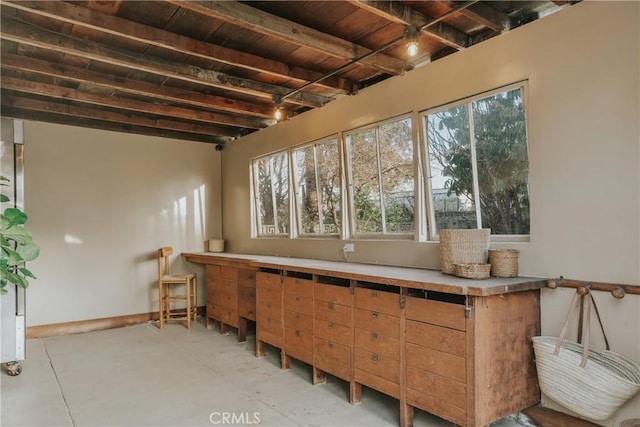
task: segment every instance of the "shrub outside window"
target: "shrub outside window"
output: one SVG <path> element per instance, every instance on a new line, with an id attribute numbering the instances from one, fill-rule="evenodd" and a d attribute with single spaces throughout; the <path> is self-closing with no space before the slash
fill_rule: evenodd
<path id="1" fill-rule="evenodd" d="M 286 152 L 281 152 L 269 156 L 253 160 L 252 165 L 255 205 L 255 215 L 257 234 L 259 236 L 288 235 L 290 228 L 288 157 Z"/>
<path id="2" fill-rule="evenodd" d="M 405 117 L 346 134 L 346 142 L 348 155 L 352 210 L 353 231 L 355 235 L 414 235 L 414 154 L 411 121 L 410 117 Z"/>
<path id="3" fill-rule="evenodd" d="M 431 237 L 437 234 L 438 230 L 448 228 L 491 228 L 492 235 L 528 235 L 530 231 L 528 180 L 529 173 L 525 113 L 523 98 L 523 86 L 518 86 L 486 96 L 469 100 L 465 103 L 425 112 L 424 119 L 426 130 L 429 165 Z"/>
<path id="4" fill-rule="evenodd" d="M 336 236 L 340 235 L 341 217 L 341 196 L 340 165 L 338 145 L 338 140 L 334 138 L 329 140 L 295 149 L 293 153 L 294 184 L 297 206 L 298 236 Z"/>

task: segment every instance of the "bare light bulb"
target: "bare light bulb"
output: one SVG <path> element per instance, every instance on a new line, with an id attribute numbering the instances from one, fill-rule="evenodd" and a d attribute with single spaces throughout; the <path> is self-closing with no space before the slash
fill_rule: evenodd
<path id="1" fill-rule="evenodd" d="M 281 107 L 277 107 L 274 113 L 274 118 L 278 121 L 280 121 L 283 117 L 283 112 Z"/>
<path id="2" fill-rule="evenodd" d="M 417 41 L 411 41 L 406 44 L 408 56 L 413 57 L 417 55 L 419 50 L 419 46 Z"/>

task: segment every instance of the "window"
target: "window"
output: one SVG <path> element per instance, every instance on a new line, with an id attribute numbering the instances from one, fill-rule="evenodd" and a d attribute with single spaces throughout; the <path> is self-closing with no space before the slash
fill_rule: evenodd
<path id="1" fill-rule="evenodd" d="M 341 198 L 340 161 L 338 149 L 338 140 L 334 138 L 315 144 L 304 146 L 293 151 L 294 175 L 294 183 L 297 205 L 298 235 L 303 236 L 336 236 L 340 235 L 341 215 Z"/>
<path id="2" fill-rule="evenodd" d="M 448 228 L 491 228 L 493 235 L 528 235 L 530 226 L 528 184 L 528 161 L 526 127 L 522 85 L 489 95 L 468 100 L 464 103 L 426 112 L 423 119 L 426 127 L 431 204 L 430 202 L 431 236 L 437 234 L 438 230 Z"/>
<path id="3" fill-rule="evenodd" d="M 276 235 L 288 235 L 290 226 L 289 203 L 289 192 L 288 161 L 286 152 L 281 152 L 273 155 L 257 159 L 252 161 L 254 199 L 255 203 L 254 208 L 257 232 L 257 236 Z"/>
<path id="4" fill-rule="evenodd" d="M 346 135 L 346 141 L 348 153 L 352 210 L 351 214 L 354 234 L 401 235 L 414 235 L 414 164 L 413 145 L 411 121 L 410 117 L 406 117 L 353 132 Z"/>

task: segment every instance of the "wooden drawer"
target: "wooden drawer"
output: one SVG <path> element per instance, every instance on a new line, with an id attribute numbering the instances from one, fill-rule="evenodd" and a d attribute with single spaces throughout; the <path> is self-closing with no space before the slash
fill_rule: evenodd
<path id="1" fill-rule="evenodd" d="M 236 282 L 238 281 L 238 269 L 235 267 L 226 266 L 222 266 L 221 268 L 222 278 L 225 280 Z"/>
<path id="2" fill-rule="evenodd" d="M 350 380 L 350 365 L 351 351 L 349 347 L 318 337 L 314 337 L 314 366 L 322 370 L 345 380 Z"/>
<path id="3" fill-rule="evenodd" d="M 354 368 L 360 369 L 385 379 L 398 385 L 400 381 L 400 365 L 399 361 L 377 353 L 373 353 L 362 348 L 356 347 L 354 353 Z"/>
<path id="4" fill-rule="evenodd" d="M 409 388 L 407 388 L 406 395 L 407 403 L 410 405 L 421 409 L 450 421 L 457 425 L 467 425 L 467 413 L 466 409 L 458 407 L 438 398 L 420 391 Z"/>
<path id="5" fill-rule="evenodd" d="M 256 312 L 256 292 L 255 287 L 243 286 L 238 286 L 238 308 L 239 316 L 243 317 L 248 319 L 255 320 Z"/>
<path id="6" fill-rule="evenodd" d="M 237 308 L 229 308 L 225 307 L 220 310 L 221 314 L 219 320 L 223 323 L 237 328 L 239 326 L 238 317 L 238 313 Z"/>
<path id="7" fill-rule="evenodd" d="M 400 394 L 400 386 L 396 382 L 390 381 L 384 378 L 358 368 L 354 368 L 354 381 L 379 391 L 392 397 L 399 398 Z"/>
<path id="8" fill-rule="evenodd" d="M 265 330 L 261 330 L 260 328 L 257 328 L 256 333 L 256 338 L 258 341 L 262 341 L 270 344 L 279 348 L 283 348 L 284 340 L 282 334 L 273 334 Z"/>
<path id="9" fill-rule="evenodd" d="M 283 329 L 281 316 L 282 316 L 280 311 L 276 310 L 258 309 L 256 320 L 256 330 L 263 330 L 271 334 L 279 337 L 283 337 Z"/>
<path id="10" fill-rule="evenodd" d="M 270 287 L 264 287 L 258 285 L 256 289 L 256 301 L 258 305 L 263 305 L 269 303 L 273 305 L 276 304 L 281 307 L 282 303 L 282 297 L 280 288 L 274 289 Z"/>
<path id="11" fill-rule="evenodd" d="M 406 343 L 406 364 L 413 367 L 464 383 L 466 382 L 466 359 L 463 357 L 410 343 Z"/>
<path id="12" fill-rule="evenodd" d="M 351 325 L 351 307 L 332 302 L 320 301 L 314 301 L 315 311 L 314 315 L 318 319 L 329 321 L 347 326 Z"/>
<path id="13" fill-rule="evenodd" d="M 406 297 L 406 307 L 405 311 L 407 319 L 415 320 L 440 326 L 448 327 L 462 331 L 466 331 L 465 307 L 462 305 L 418 298 Z"/>
<path id="14" fill-rule="evenodd" d="M 375 311 L 392 315 L 399 316 L 400 312 L 400 301 L 399 294 L 383 291 L 365 288 L 355 288 L 355 307 Z"/>
<path id="15" fill-rule="evenodd" d="M 407 367 L 406 372 L 406 384 L 408 388 L 433 396 L 452 405 L 462 409 L 466 408 L 467 399 L 466 392 L 466 385 L 462 383 L 430 373 L 414 367 Z"/>
<path id="16" fill-rule="evenodd" d="M 285 328 L 289 328 L 303 330 L 311 335 L 313 332 L 313 317 L 309 315 L 299 313 L 288 310 L 284 310 L 284 324 Z"/>
<path id="17" fill-rule="evenodd" d="M 301 296 L 309 298 L 313 298 L 313 281 L 294 277 L 285 277 L 283 282 L 284 288 L 284 292 Z"/>
<path id="18" fill-rule="evenodd" d="M 335 342 L 351 347 L 351 328 L 347 326 L 341 325 L 330 321 L 316 320 L 315 325 L 314 334 L 329 341 Z"/>
<path id="19" fill-rule="evenodd" d="M 214 265 L 206 265 L 206 280 L 207 294 L 221 284 L 222 280 L 220 266 Z"/>
<path id="20" fill-rule="evenodd" d="M 374 332 L 369 331 L 356 328 L 355 331 L 355 346 L 386 357 L 400 361 L 400 340 L 396 338 L 391 337 Z"/>
<path id="21" fill-rule="evenodd" d="M 345 306 L 351 306 L 352 295 L 348 287 L 316 283 L 314 290 L 314 299 L 317 301 L 333 302 L 333 303 Z"/>
<path id="22" fill-rule="evenodd" d="M 312 317 L 313 313 L 313 302 L 312 298 L 289 293 L 284 293 L 284 309 L 306 314 Z"/>
<path id="23" fill-rule="evenodd" d="M 256 285 L 257 289 L 269 289 L 273 292 L 280 293 L 282 285 L 281 284 L 281 276 L 277 274 L 268 273 L 260 272 L 256 272 Z"/>
<path id="24" fill-rule="evenodd" d="M 356 308 L 355 311 L 354 326 L 365 330 L 375 332 L 382 336 L 386 336 L 399 339 L 400 335 L 400 322 L 399 317 L 386 314 L 379 312 Z"/>
<path id="25" fill-rule="evenodd" d="M 238 285 L 234 282 L 223 281 L 221 285 L 217 287 L 215 293 L 219 295 L 237 300 L 238 296 Z"/>
<path id="26" fill-rule="evenodd" d="M 221 318 L 220 317 L 220 308 L 212 302 L 208 301 L 206 305 L 206 316 L 210 318 L 217 319 Z"/>
<path id="27" fill-rule="evenodd" d="M 313 363 L 313 336 L 312 329 L 290 327 L 289 324 L 285 323 L 284 337 L 285 341 L 284 347 L 286 353 L 298 359 L 308 363 Z"/>
<path id="28" fill-rule="evenodd" d="M 440 327 L 414 321 L 406 320 L 406 342 L 416 344 L 423 347 L 426 347 L 463 357 L 466 357 L 466 334 L 463 332 L 447 328 Z"/>
<path id="29" fill-rule="evenodd" d="M 237 275 L 237 280 L 240 285 L 255 287 L 256 271 L 251 269 L 239 268 Z"/>

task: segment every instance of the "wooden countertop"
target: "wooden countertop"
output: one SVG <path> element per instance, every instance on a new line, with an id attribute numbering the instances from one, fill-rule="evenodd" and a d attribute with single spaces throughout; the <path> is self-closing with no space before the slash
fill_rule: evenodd
<path id="1" fill-rule="evenodd" d="M 202 253 L 182 253 L 186 260 L 191 262 L 205 264 L 235 264 L 239 262 L 243 262 L 255 267 L 279 269 L 340 278 L 359 280 L 389 285 L 464 295 L 477 296 L 488 296 L 542 288 L 546 286 L 547 279 L 530 277 L 498 278 L 493 277 L 481 280 L 460 278 L 455 276 L 447 275 L 438 270 L 368 264 L 270 256 L 250 254 L 218 253 L 200 252 Z"/>

